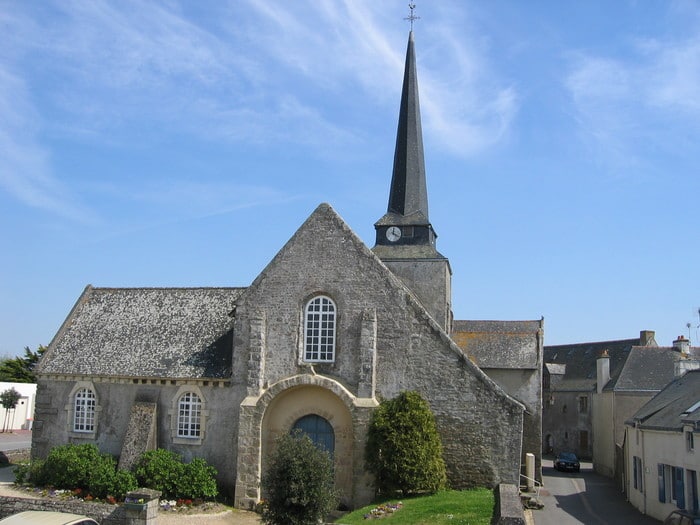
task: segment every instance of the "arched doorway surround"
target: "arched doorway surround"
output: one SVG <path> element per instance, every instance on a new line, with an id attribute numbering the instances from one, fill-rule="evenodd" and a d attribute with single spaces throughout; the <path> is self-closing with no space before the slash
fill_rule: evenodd
<path id="1" fill-rule="evenodd" d="M 374 398 L 358 398 L 335 380 L 318 375 L 302 374 L 284 379 L 270 386 L 258 396 L 249 396 L 240 404 L 235 504 L 240 508 L 252 508 L 260 500 L 260 481 L 262 473 L 266 467 L 265 461 L 271 451 L 278 436 L 289 432 L 296 421 L 309 414 L 316 414 L 327 420 L 332 427 L 335 435 L 335 446 L 334 463 L 336 475 L 336 486 L 341 492 L 341 502 L 351 507 L 369 503 L 374 495 L 371 476 L 364 471 L 364 445 L 370 414 L 378 404 Z"/>
<path id="2" fill-rule="evenodd" d="M 324 433 L 327 440 L 330 433 L 333 437 L 335 480 L 336 487 L 346 498 L 352 493 L 353 449 L 353 424 L 351 415 L 349 410 L 335 393 L 316 385 L 304 385 L 288 389 L 278 395 L 271 401 L 264 414 L 262 424 L 262 472 L 267 468 L 267 459 L 274 448 L 276 439 L 292 430 L 297 422 L 304 421 L 317 424 L 323 421 L 330 427 L 317 435 Z M 307 427 L 305 431 L 314 429 Z"/>

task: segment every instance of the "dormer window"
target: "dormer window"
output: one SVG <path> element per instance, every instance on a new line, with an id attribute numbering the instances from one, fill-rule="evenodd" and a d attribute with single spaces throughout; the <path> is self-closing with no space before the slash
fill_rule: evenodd
<path id="1" fill-rule="evenodd" d="M 334 302 L 327 296 L 317 296 L 307 303 L 305 310 L 304 341 L 304 361 L 309 362 L 333 362 L 335 357 L 336 308 Z"/>

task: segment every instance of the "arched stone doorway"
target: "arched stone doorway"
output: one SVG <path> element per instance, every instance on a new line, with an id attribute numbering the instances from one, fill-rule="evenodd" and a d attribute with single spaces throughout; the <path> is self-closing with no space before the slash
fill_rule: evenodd
<path id="1" fill-rule="evenodd" d="M 332 452 L 335 474 L 335 484 L 341 495 L 341 502 L 347 504 L 352 500 L 353 446 L 353 423 L 349 409 L 341 399 L 332 391 L 316 385 L 303 385 L 290 388 L 278 394 L 269 404 L 263 416 L 262 425 L 262 472 L 267 469 L 267 458 L 274 449 L 276 440 L 279 436 L 286 434 L 297 428 L 308 434 L 312 440 Z"/>

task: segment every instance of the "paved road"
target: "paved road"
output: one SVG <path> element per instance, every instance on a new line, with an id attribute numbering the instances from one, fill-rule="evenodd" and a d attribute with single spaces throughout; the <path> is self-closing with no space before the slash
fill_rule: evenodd
<path id="1" fill-rule="evenodd" d="M 534 510 L 532 514 L 536 525 L 572 525 L 576 524 L 595 525 L 615 525 L 619 524 L 642 525 L 659 525 L 661 522 L 640 513 L 626 501 L 618 486 L 611 480 L 594 473 L 590 463 L 582 462 L 580 473 L 560 473 L 552 468 L 552 461 L 544 459 L 543 464 L 543 476 L 544 486 L 540 493 L 540 499 L 545 506 L 542 510 Z"/>
<path id="2" fill-rule="evenodd" d="M 31 440 L 32 436 L 31 431 L 27 430 L 12 430 L 14 431 L 0 432 L 0 451 L 10 451 L 14 450 L 27 449 L 31 447 Z"/>

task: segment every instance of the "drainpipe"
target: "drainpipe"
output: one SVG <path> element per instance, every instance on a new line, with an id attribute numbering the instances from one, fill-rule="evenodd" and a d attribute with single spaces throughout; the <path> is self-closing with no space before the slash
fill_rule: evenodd
<path id="1" fill-rule="evenodd" d="M 646 473 L 647 469 L 645 449 L 645 436 L 643 431 L 641 431 L 641 448 L 642 466 L 643 488 L 642 495 L 643 493 L 643 514 L 647 515 L 647 480 Z"/>

